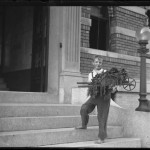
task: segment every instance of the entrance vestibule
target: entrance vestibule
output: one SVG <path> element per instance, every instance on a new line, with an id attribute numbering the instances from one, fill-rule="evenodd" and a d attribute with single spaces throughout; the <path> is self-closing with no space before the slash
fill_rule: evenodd
<path id="1" fill-rule="evenodd" d="M 49 19 L 49 8 L 46 6 L 0 6 L 1 13 L 0 14 L 0 64 L 1 68 L 0 73 L 1 76 L 5 81 L 8 90 L 13 91 L 38 92 L 47 92 L 47 82 L 48 50 L 48 37 L 49 31 L 48 33 Z"/>

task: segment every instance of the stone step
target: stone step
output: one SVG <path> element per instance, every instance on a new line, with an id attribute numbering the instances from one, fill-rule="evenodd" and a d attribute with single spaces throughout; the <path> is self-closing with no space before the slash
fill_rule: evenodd
<path id="1" fill-rule="evenodd" d="M 11 107 L 3 107 L 6 105 L 2 104 L 1 103 L 0 110 L 0 117 L 1 115 L 0 122 L 0 131 L 12 131 L 22 130 L 43 129 L 57 128 L 64 127 L 75 127 L 81 124 L 80 107 L 81 106 L 75 105 L 57 105 L 53 104 L 49 105 L 49 104 L 43 105 L 41 104 L 39 108 L 38 106 L 40 105 L 36 104 L 32 104 L 32 108 L 30 103 L 29 107 L 21 107 L 22 104 L 18 104 L 16 107 L 17 104 L 13 104 L 14 108 L 11 104 Z M 108 125 L 121 125 L 121 121 L 123 110 L 118 109 L 115 107 L 110 107 L 110 109 L 108 119 Z M 90 114 L 89 124 L 87 125 L 91 126 L 98 125 L 97 116 L 94 112 Z M 7 106 L 9 105 L 8 103 Z"/>
<path id="2" fill-rule="evenodd" d="M 50 116 L 76 116 L 80 115 L 80 111 L 81 107 L 80 105 L 64 104 L 34 104 L 26 103 L 28 104 L 22 103 L 1 103 L 0 106 L 0 118 L 11 117 L 33 117 Z M 109 114 L 110 118 L 109 116 L 112 125 L 120 125 L 120 117 L 125 110 L 117 108 L 118 107 L 110 106 Z M 96 109 L 90 114 L 97 114 L 96 111 L 97 113 Z M 111 119 L 112 118 L 114 119 Z"/>
<path id="3" fill-rule="evenodd" d="M 0 117 L 24 117 L 39 116 L 37 117 L 44 116 L 66 116 L 79 115 L 80 113 L 80 107 L 79 105 L 63 104 L 45 104 L 41 103 L 36 104 L 26 103 L 1 103 L 0 106 Z"/>
<path id="4" fill-rule="evenodd" d="M 81 125 L 81 117 L 79 114 L 75 116 L 44 116 L 38 117 L 12 117 L 0 118 L 0 132 L 9 131 L 19 131 L 32 130 L 49 129 L 65 128 L 72 127 L 76 127 Z M 121 125 L 120 122 L 122 121 L 117 121 L 116 118 L 113 113 L 110 113 L 108 119 L 108 125 Z M 98 124 L 97 115 L 90 115 L 89 120 L 88 126 L 97 126 Z"/>
<path id="5" fill-rule="evenodd" d="M 79 116 L 48 116 L 44 117 L 16 117 L 0 118 L 0 132 L 17 131 L 35 130 L 46 129 L 50 129 L 67 128 L 71 127 L 73 128 L 81 125 L 81 117 Z M 96 126 L 98 125 L 97 116 L 93 115 L 91 115 L 89 121 L 88 126 Z"/>
<path id="6" fill-rule="evenodd" d="M 68 147 L 72 148 L 70 147 L 76 147 L 81 148 L 79 147 L 90 148 L 100 148 L 104 147 L 107 148 L 105 147 L 114 148 L 141 148 L 141 140 L 138 138 L 115 138 L 113 139 L 106 139 L 104 143 L 100 144 L 96 144 L 95 141 L 88 141 L 82 142 L 70 143 L 58 144 L 54 145 L 50 145 L 42 146 L 43 147 Z"/>
<path id="7" fill-rule="evenodd" d="M 86 130 L 77 130 L 73 128 L 69 128 L 53 129 L 34 130 L 23 131 L 5 132 L 1 132 L 0 135 L 0 147 L 34 147 L 47 145 L 56 144 L 66 143 L 73 142 L 81 142 L 91 140 L 96 140 L 98 135 L 98 126 L 93 126 L 95 127 L 90 127 Z M 108 138 L 116 138 L 123 137 L 123 128 L 120 126 L 108 126 L 107 135 L 108 133 Z"/>
<path id="8" fill-rule="evenodd" d="M 57 95 L 47 94 L 49 93 L 33 92 L 23 92 L 7 91 L 0 91 L 0 103 L 42 103 L 57 104 L 59 102 L 58 97 Z"/>

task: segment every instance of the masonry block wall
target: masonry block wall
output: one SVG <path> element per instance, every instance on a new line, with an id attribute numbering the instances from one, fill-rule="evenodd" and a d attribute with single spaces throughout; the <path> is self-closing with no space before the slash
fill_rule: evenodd
<path id="1" fill-rule="evenodd" d="M 103 60 L 103 68 L 107 70 L 108 70 L 113 67 L 116 66 L 117 66 L 118 69 L 124 68 L 129 73 L 129 77 L 130 76 L 134 78 L 139 78 L 139 73 L 136 74 L 135 72 L 139 72 L 140 71 L 139 69 L 140 63 L 138 62 L 128 60 L 124 60 L 116 58 L 106 57 L 107 56 L 102 56 Z M 92 59 L 94 56 L 93 54 L 89 54 L 81 52 L 81 61 L 82 73 L 88 73 L 92 71 L 93 69 L 92 63 Z M 134 67 L 137 66 L 139 67 Z"/>
<path id="2" fill-rule="evenodd" d="M 112 19 L 111 23 L 111 27 L 120 27 L 134 31 L 135 31 L 143 27 L 145 19 L 145 16 L 140 14 L 138 14 L 129 10 L 123 9 L 125 8 L 118 7 L 114 7 L 114 17 Z M 119 34 L 115 33 L 111 35 L 111 48 L 112 48 L 114 52 L 125 54 L 127 55 L 138 56 L 137 49 L 139 46 L 137 42 L 135 37 L 133 37 L 121 34 Z"/>
<path id="3" fill-rule="evenodd" d="M 90 20 L 91 22 L 90 15 L 90 8 L 88 7 L 84 6 L 82 7 L 81 18 L 81 45 L 80 43 L 81 47 L 87 47 L 88 49 L 89 45 L 89 39 L 90 25 Z"/>
<path id="4" fill-rule="evenodd" d="M 115 33 L 111 35 L 111 50 L 114 52 L 123 54 L 128 55 L 135 56 L 139 56 L 139 54 L 137 52 L 137 48 L 138 50 L 139 46 L 135 38 L 130 36 L 127 36 L 119 33 Z"/>
<path id="5" fill-rule="evenodd" d="M 114 12 L 114 16 L 111 21 L 111 27 L 121 27 L 125 29 L 129 29 L 130 30 L 135 31 L 139 28 L 143 27 L 144 24 L 145 16 L 125 9 L 120 7 L 115 7 Z M 118 33 L 113 33 L 111 36 L 111 51 L 113 52 L 122 54 L 126 55 L 139 57 L 139 53 L 138 55 L 137 50 L 139 48 L 139 44 L 137 42 L 135 37 L 130 36 Z M 104 60 L 103 68 L 108 69 L 109 69 L 115 66 L 119 69 L 120 68 L 124 68 L 128 71 L 129 75 L 130 76 L 134 78 L 139 78 L 140 76 L 140 62 L 138 61 L 122 59 L 115 58 L 102 56 Z M 84 52 L 81 51 L 80 60 L 80 72 L 84 74 L 88 74 L 93 68 L 92 63 L 93 54 L 88 53 Z M 83 31 L 83 25 L 81 21 L 81 47 L 87 48 L 89 47 L 85 45 L 85 47 L 83 44 L 86 39 L 87 44 L 88 42 L 88 41 L 82 33 Z M 150 75 L 150 64 L 147 64 L 147 78 L 150 79 L 149 73 Z M 89 13 L 91 11 L 87 8 L 89 11 L 85 13 L 88 13 L 88 15 L 84 15 L 82 14 L 82 17 L 89 19 Z M 82 13 L 86 11 L 84 11 L 86 8 L 85 6 L 82 8 Z"/>

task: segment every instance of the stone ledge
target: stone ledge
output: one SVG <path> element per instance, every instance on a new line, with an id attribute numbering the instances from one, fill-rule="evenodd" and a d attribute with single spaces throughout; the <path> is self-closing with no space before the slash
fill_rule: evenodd
<path id="1" fill-rule="evenodd" d="M 100 50 L 89 48 L 81 47 L 80 50 L 82 52 L 91 54 L 95 55 L 99 55 L 109 57 L 115 58 L 128 60 L 140 62 L 140 57 L 133 56 L 122 54 L 117 53 L 113 52 L 106 51 L 102 50 Z M 150 59 L 147 59 L 146 62 L 149 63 L 150 63 Z"/>
<path id="2" fill-rule="evenodd" d="M 137 33 L 133 30 L 128 29 L 121 27 L 117 26 L 115 27 L 111 27 L 111 34 L 115 33 L 119 33 L 125 35 L 133 37 L 135 37 L 135 33 Z"/>
<path id="3" fill-rule="evenodd" d="M 80 72 L 76 72 L 66 71 L 62 71 L 60 74 L 60 76 L 70 76 L 81 77 L 81 76 Z"/>
<path id="4" fill-rule="evenodd" d="M 91 22 L 92 24 L 91 19 L 83 17 L 81 17 L 81 23 L 85 25 L 91 26 Z"/>
<path id="5" fill-rule="evenodd" d="M 120 7 L 131 11 L 142 15 L 145 15 L 145 9 L 135 6 L 118 6 Z"/>

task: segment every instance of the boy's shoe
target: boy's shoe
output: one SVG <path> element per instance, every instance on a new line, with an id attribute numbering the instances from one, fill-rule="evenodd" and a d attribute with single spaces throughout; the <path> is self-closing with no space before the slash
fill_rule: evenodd
<path id="1" fill-rule="evenodd" d="M 87 129 L 87 126 L 83 126 L 85 127 L 81 126 L 79 127 L 74 128 L 77 129 Z"/>
<path id="2" fill-rule="evenodd" d="M 104 140 L 98 139 L 99 140 L 95 141 L 95 144 L 101 144 L 105 142 Z"/>

